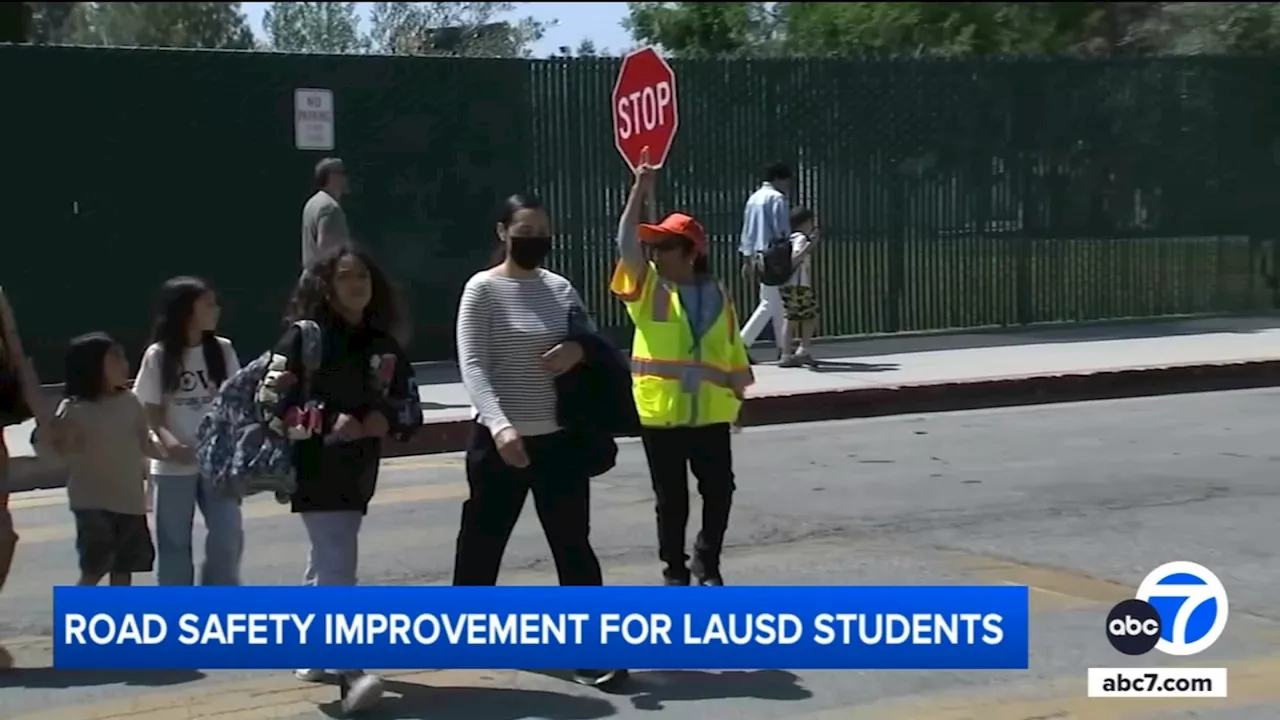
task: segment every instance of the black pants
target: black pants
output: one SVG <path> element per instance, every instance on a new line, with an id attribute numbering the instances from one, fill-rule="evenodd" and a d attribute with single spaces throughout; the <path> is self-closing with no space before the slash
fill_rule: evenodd
<path id="1" fill-rule="evenodd" d="M 453 585 L 483 586 L 496 584 L 503 555 L 528 495 L 532 491 L 536 511 L 552 553 L 561 586 L 597 586 L 603 584 L 600 564 L 589 542 L 590 520 L 589 478 L 566 433 L 522 438 L 531 464 L 522 470 L 507 465 L 498 453 L 490 432 L 476 424 L 466 456 L 466 469 L 470 495 L 463 505 L 460 531 L 457 539 Z"/>
<path id="2" fill-rule="evenodd" d="M 644 428 L 642 438 L 656 498 L 656 510 L 660 558 L 665 565 L 664 574 L 671 578 L 687 578 L 689 574 L 686 564 L 685 541 L 689 510 L 688 471 L 692 469 L 702 501 L 702 527 L 695 540 L 694 559 L 707 574 L 717 575 L 735 487 L 732 465 L 731 430 L 729 423 L 708 426 L 661 429 Z"/>

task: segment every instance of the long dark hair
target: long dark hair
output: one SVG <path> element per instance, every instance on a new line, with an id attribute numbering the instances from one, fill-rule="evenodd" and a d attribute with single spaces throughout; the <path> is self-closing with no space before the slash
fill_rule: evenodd
<path id="1" fill-rule="evenodd" d="M 179 276 L 166 281 L 161 287 L 155 307 L 150 342 L 159 344 L 162 350 L 161 367 L 161 392 L 170 393 L 179 389 L 183 358 L 188 347 L 190 322 L 194 313 L 195 303 L 204 295 L 213 291 L 211 286 L 204 280 L 188 276 Z M 218 388 L 227 378 L 226 358 L 214 332 L 205 331 L 201 339 L 202 354 L 213 386 Z"/>
<path id="2" fill-rule="evenodd" d="M 118 346 L 117 342 L 106 333 L 96 332 L 79 336 L 71 340 L 64 359 L 64 397 L 95 402 L 111 388 L 106 388 L 104 374 L 104 362 L 107 355 Z"/>
<path id="3" fill-rule="evenodd" d="M 288 324 L 303 319 L 319 320 L 336 318 L 337 313 L 330 303 L 333 292 L 333 283 L 339 261 L 345 256 L 353 256 L 363 263 L 370 274 L 371 298 L 365 310 L 365 322 L 369 328 L 395 338 L 403 344 L 406 337 L 406 317 L 396 290 L 380 267 L 367 252 L 347 244 L 337 251 L 322 256 L 302 273 L 286 311 L 285 320 Z"/>
<path id="4" fill-rule="evenodd" d="M 505 199 L 498 213 L 498 223 L 505 228 L 509 227 L 513 221 L 516 214 L 523 210 L 546 210 L 540 199 L 533 195 L 516 193 Z M 507 250 L 503 242 L 499 241 L 491 254 L 489 264 L 495 266 L 504 262 L 506 258 Z"/>

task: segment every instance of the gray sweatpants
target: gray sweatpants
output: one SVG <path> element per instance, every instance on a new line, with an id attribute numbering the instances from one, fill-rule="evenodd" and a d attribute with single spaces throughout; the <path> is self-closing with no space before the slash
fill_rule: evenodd
<path id="1" fill-rule="evenodd" d="M 358 548 L 358 536 L 364 515 L 358 511 L 327 511 L 323 512 L 305 512 L 301 514 L 310 544 L 304 580 L 304 585 L 317 586 L 353 586 L 357 584 Z"/>

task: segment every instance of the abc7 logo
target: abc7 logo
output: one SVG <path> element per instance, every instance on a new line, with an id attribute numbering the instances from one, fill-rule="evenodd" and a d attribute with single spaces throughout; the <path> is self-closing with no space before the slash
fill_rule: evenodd
<path id="1" fill-rule="evenodd" d="M 1139 587 L 1136 598 L 1122 601 L 1113 607 L 1107 617 L 1106 630 L 1109 641 L 1116 650 L 1127 655 L 1136 656 L 1158 649 L 1167 654 L 1179 656 L 1193 655 L 1206 649 L 1217 640 L 1225 629 L 1228 613 L 1227 595 L 1221 581 L 1209 570 L 1194 563 L 1179 561 L 1164 565 L 1151 572 Z M 1162 617 L 1157 605 L 1165 608 L 1167 616 Z M 1183 600 L 1167 604 L 1166 600 Z M 1212 620 L 1205 611 L 1212 611 Z"/>

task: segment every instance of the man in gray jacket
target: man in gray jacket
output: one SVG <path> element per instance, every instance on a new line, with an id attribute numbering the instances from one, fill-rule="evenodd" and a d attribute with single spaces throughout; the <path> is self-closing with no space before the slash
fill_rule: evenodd
<path id="1" fill-rule="evenodd" d="M 347 178 L 343 162 L 337 158 L 327 158 L 320 161 L 315 168 L 315 182 L 318 190 L 306 203 L 303 208 L 301 233 L 302 243 L 302 265 L 305 269 L 326 252 L 338 248 L 351 240 L 344 212 L 339 203 L 347 189 Z"/>

